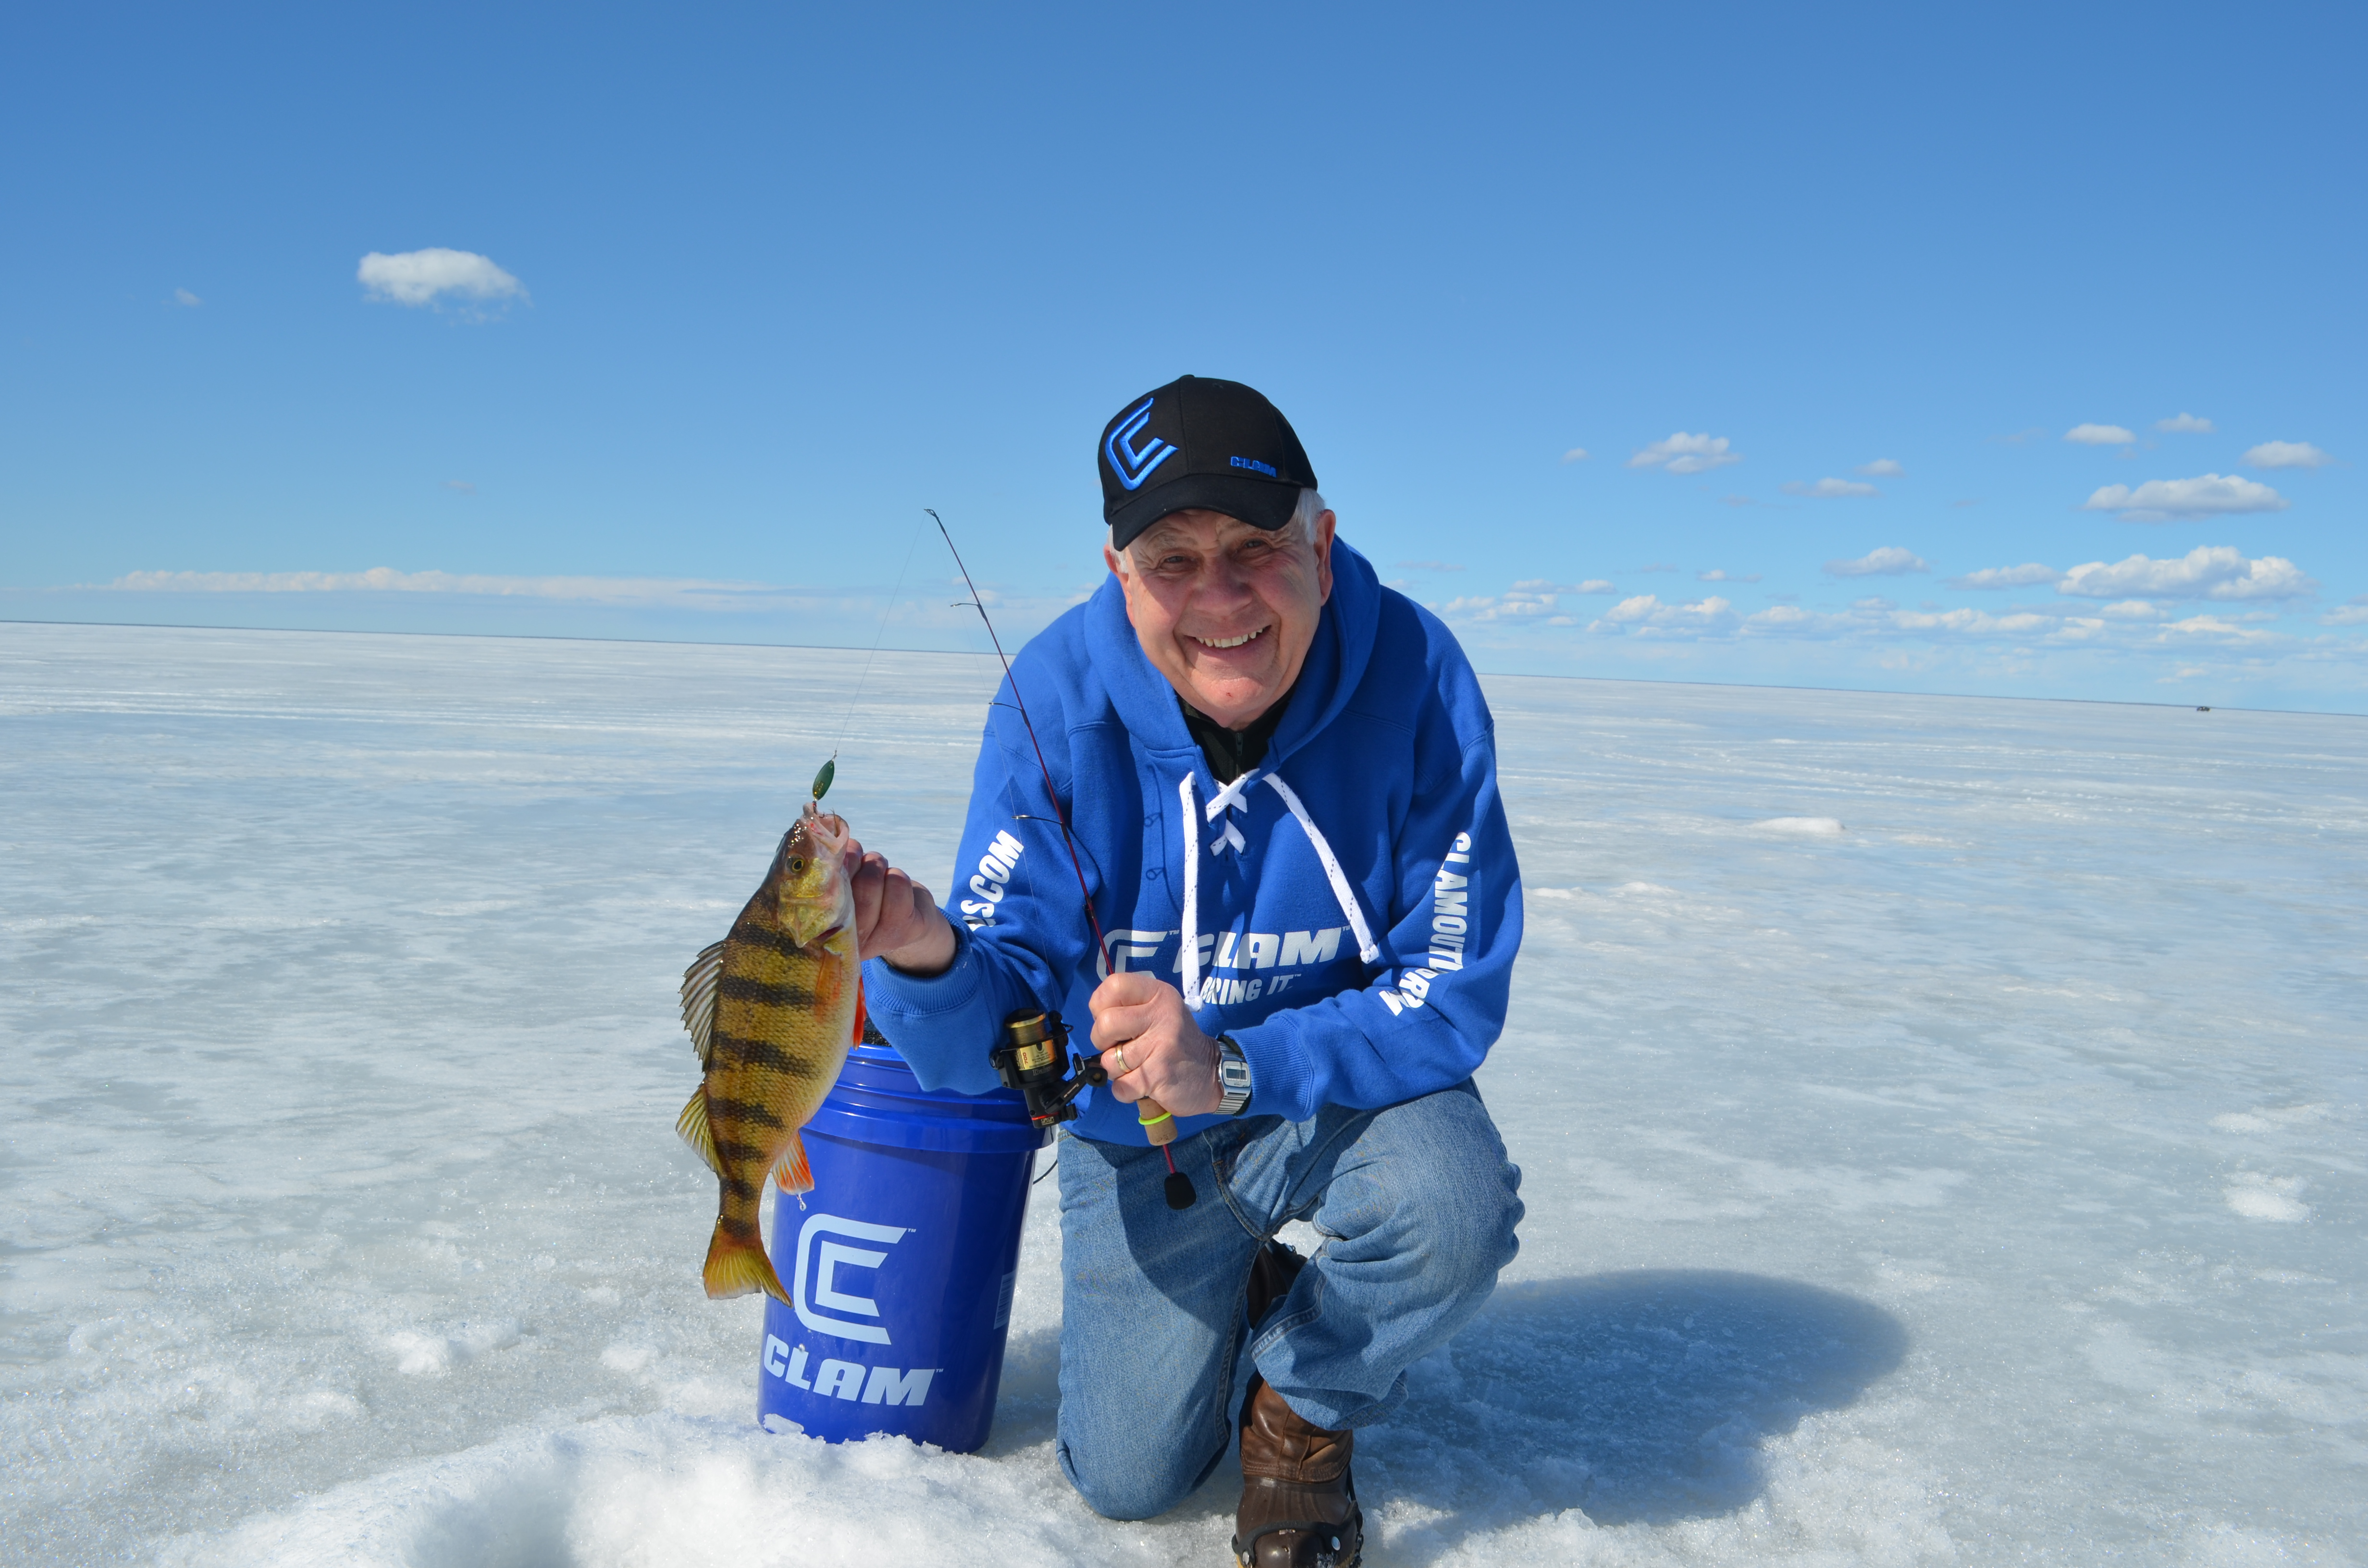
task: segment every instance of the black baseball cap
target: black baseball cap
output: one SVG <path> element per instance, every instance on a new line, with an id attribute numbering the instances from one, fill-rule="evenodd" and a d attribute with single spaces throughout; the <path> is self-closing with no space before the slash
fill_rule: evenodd
<path id="1" fill-rule="evenodd" d="M 1241 382 L 1187 375 L 1131 401 L 1104 428 L 1097 454 L 1112 546 L 1122 549 L 1167 514 L 1190 508 L 1212 509 L 1269 532 L 1284 527 L 1296 508 L 1300 489 L 1317 485 L 1314 472 L 1290 423 L 1265 396 Z"/>

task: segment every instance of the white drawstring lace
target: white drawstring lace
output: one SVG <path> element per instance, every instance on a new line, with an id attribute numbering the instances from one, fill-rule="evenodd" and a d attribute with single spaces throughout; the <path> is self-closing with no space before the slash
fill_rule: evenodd
<path id="1" fill-rule="evenodd" d="M 1336 856 L 1298 795 L 1276 775 L 1253 769 L 1221 789 L 1203 811 L 1198 800 L 1194 775 L 1188 771 L 1178 786 L 1183 815 L 1184 887 L 1182 900 L 1182 992 L 1189 1007 L 1201 1006 L 1201 976 L 1197 911 L 1201 844 L 1200 824 L 1214 821 L 1223 812 L 1249 811 L 1245 792 L 1253 780 L 1262 778 L 1277 794 L 1308 837 L 1359 947 L 1360 960 L 1370 964 L 1381 954 L 1352 889 Z M 1208 845 L 1211 854 L 1246 850 L 1246 842 L 1228 814 L 1222 832 Z"/>

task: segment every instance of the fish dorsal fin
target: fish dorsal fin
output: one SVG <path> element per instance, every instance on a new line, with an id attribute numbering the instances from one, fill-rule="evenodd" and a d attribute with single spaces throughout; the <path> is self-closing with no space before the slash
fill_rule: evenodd
<path id="1" fill-rule="evenodd" d="M 718 989 L 726 941 L 719 940 L 700 951 L 685 972 L 680 990 L 682 1023 L 690 1035 L 702 1067 L 708 1065 L 712 1054 L 712 1030 Z"/>
<path id="2" fill-rule="evenodd" d="M 723 1175 L 722 1162 L 714 1142 L 707 1108 L 704 1084 L 689 1098 L 677 1119 L 677 1131 L 717 1175 Z"/>

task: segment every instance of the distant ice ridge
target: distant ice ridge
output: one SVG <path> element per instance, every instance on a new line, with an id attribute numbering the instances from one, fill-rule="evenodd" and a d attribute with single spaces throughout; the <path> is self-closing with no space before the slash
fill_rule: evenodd
<path id="1" fill-rule="evenodd" d="M 1219 1562 L 1227 1472 L 1167 1519 L 1117 1526 L 1085 1513 L 1052 1460 L 1060 1285 L 1050 1182 L 1030 1211 L 996 1434 L 979 1457 L 764 1436 L 753 1427 L 757 1304 L 700 1295 L 713 1180 L 670 1132 L 696 1068 L 673 1011 L 679 972 L 746 897 L 821 756 L 841 750 L 832 803 L 926 879 L 944 873 L 996 671 L 989 659 L 882 654 L 842 739 L 861 655 L 790 650 L 0 626 L 0 1563 L 444 1563 Z M 1524 1176 L 1522 1249 L 1496 1300 L 1359 1442 L 1376 1567 L 1555 1563 L 2352 1562 L 2368 1533 L 2368 1349 L 2340 1331 L 2368 1285 L 2360 994 L 2368 975 L 2368 726 L 2354 721 L 2163 710 L 1541 680 L 1490 680 L 1529 921 L 1508 1028 L 1478 1078 Z"/>

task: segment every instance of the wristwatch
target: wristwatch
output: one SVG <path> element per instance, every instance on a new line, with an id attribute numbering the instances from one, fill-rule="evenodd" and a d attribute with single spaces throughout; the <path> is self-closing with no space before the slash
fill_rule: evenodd
<path id="1" fill-rule="evenodd" d="M 1222 1096 L 1218 1109 L 1221 1114 L 1234 1116 L 1241 1114 L 1249 1102 L 1252 1093 L 1251 1069 L 1236 1042 L 1228 1035 L 1221 1035 L 1217 1040 L 1219 1051 L 1217 1073 Z"/>

